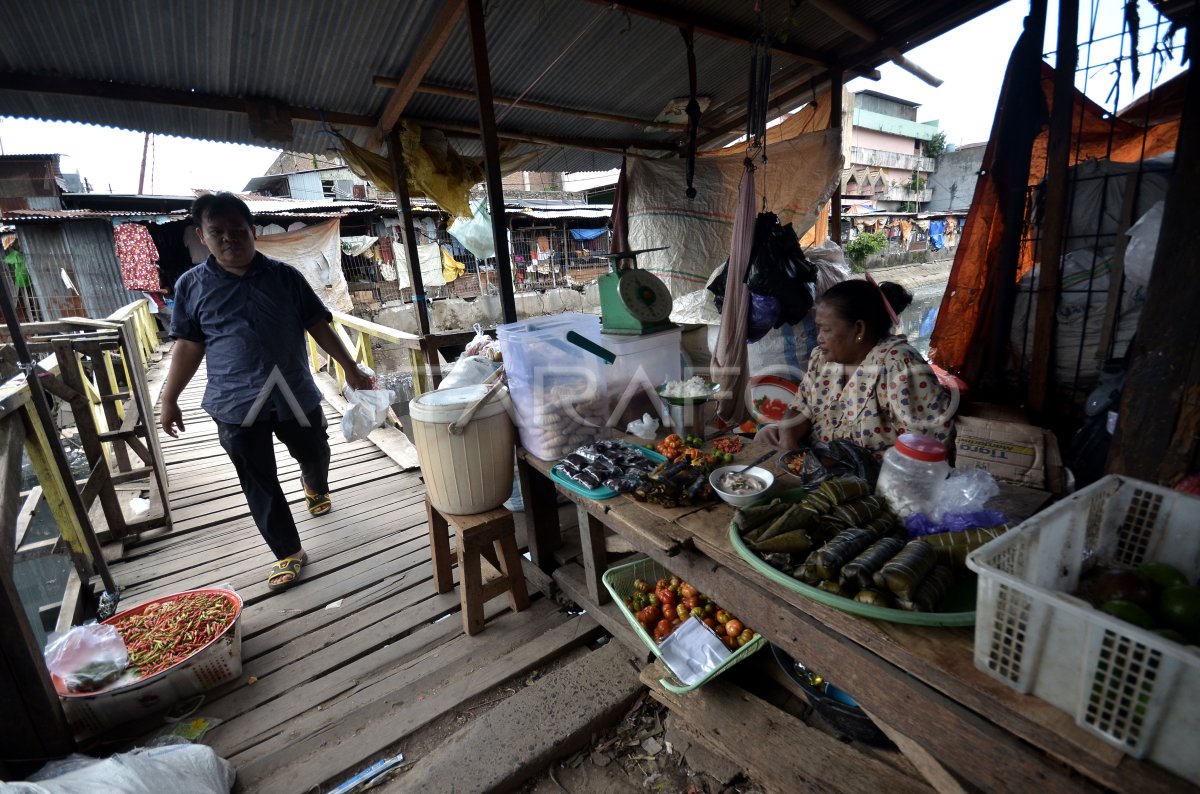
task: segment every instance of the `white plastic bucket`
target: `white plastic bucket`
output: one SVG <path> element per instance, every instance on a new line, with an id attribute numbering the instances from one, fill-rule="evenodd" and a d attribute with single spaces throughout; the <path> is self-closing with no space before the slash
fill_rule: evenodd
<path id="1" fill-rule="evenodd" d="M 415 444 L 430 503 L 439 511 L 455 515 L 469 515 L 485 512 L 501 505 L 512 493 L 513 478 L 514 428 L 505 408 L 507 394 L 503 391 L 478 410 L 461 435 L 452 436 L 448 428 L 466 409 L 485 394 L 488 387 L 478 385 L 423 393 L 409 403 Z"/>

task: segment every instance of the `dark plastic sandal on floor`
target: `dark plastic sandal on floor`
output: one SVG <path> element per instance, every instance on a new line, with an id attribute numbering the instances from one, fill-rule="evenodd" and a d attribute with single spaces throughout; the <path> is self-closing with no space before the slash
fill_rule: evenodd
<path id="1" fill-rule="evenodd" d="M 297 583 L 303 564 L 307 562 L 307 554 L 303 551 L 299 557 L 291 557 L 280 560 L 273 564 L 268 575 L 268 587 L 273 590 L 281 590 L 292 586 Z"/>
<path id="2" fill-rule="evenodd" d="M 305 495 L 307 508 L 311 515 L 316 516 L 320 516 L 329 512 L 332 507 L 331 500 L 329 492 L 319 493 L 315 493 L 309 489 L 302 479 L 302 485 Z"/>

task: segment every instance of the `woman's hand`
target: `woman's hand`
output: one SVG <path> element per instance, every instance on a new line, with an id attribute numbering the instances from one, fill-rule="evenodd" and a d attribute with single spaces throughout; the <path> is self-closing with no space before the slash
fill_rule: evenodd
<path id="1" fill-rule="evenodd" d="M 773 423 L 760 427 L 757 432 L 754 439 L 757 443 L 760 441 L 770 446 L 781 449 L 780 428 L 779 424 Z"/>
<path id="2" fill-rule="evenodd" d="M 779 423 L 766 425 L 760 428 L 755 437 L 756 441 L 760 440 L 778 449 L 786 451 L 798 448 L 807 443 L 813 425 L 810 419 L 801 419 L 795 411 L 789 409 Z"/>

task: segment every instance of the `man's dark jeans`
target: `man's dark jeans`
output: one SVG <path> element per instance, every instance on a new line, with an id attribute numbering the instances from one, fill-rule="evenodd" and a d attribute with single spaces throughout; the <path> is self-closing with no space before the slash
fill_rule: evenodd
<path id="1" fill-rule="evenodd" d="M 298 552 L 301 548 L 300 538 L 285 495 L 278 480 L 273 438 L 277 436 L 300 465 L 303 482 L 314 493 L 327 493 L 330 458 L 326 421 L 322 409 L 318 407 L 307 416 L 310 427 L 304 427 L 294 419 L 280 420 L 273 413 L 249 426 L 217 422 L 220 442 L 233 462 L 256 525 L 278 560 Z"/>

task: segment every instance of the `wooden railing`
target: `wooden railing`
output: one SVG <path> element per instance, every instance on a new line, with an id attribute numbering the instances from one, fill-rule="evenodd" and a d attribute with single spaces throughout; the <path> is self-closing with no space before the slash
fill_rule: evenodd
<path id="1" fill-rule="evenodd" d="M 429 387 L 425 355 L 426 347 L 419 336 L 338 312 L 333 312 L 332 329 L 353 356 L 356 362 L 377 371 L 375 354 L 372 342 L 376 340 L 403 348 L 408 350 L 413 373 L 414 396 L 424 393 Z M 315 374 L 323 371 L 328 372 L 336 381 L 340 390 L 345 382 L 344 372 L 341 366 L 325 356 L 311 336 L 306 336 L 309 351 L 310 371 Z"/>
<path id="2" fill-rule="evenodd" d="M 24 371 L 5 333 L 0 331 L 0 361 L 18 374 L 0 384 L 0 626 L 0 689 L 23 692 L 22 698 L 0 698 L 0 720 L 20 738 L 10 750 L 16 758 L 53 757 L 71 749 L 71 735 L 16 588 L 13 568 L 17 562 L 62 552 L 72 563 L 56 620 L 58 631 L 75 624 L 91 594 L 91 578 L 97 574 L 112 582 L 100 552 L 102 540 L 116 540 L 153 526 L 170 525 L 166 475 L 144 371 L 159 345 L 156 325 L 145 300 L 136 301 L 103 320 L 69 318 L 56 322 L 23 324 L 22 331 L 29 351 L 39 363 L 32 373 Z M 44 422 L 28 378 L 33 373 L 45 393 L 69 405 L 90 470 L 81 487 L 60 464 L 62 438 Z M 27 539 L 35 515 L 45 505 L 58 527 L 58 537 L 37 541 Z M 127 516 L 122 486 L 149 491 L 153 507 L 147 514 Z M 27 453 L 39 485 L 21 494 L 22 452 Z M 131 454 L 140 460 L 140 466 L 131 465 Z M 89 509 L 99 501 L 100 511 Z"/>

